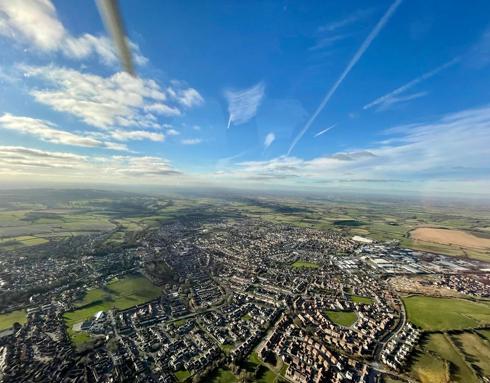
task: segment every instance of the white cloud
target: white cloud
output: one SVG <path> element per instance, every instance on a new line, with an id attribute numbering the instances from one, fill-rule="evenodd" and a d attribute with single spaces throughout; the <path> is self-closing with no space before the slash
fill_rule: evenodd
<path id="1" fill-rule="evenodd" d="M 112 159 L 106 167 L 106 172 L 112 172 L 117 175 L 134 177 L 161 176 L 168 176 L 181 174 L 180 172 L 174 169 L 167 160 L 157 157 L 149 156 L 135 157 L 125 156 L 127 157 L 120 156 L 122 157 L 112 157 Z"/>
<path id="2" fill-rule="evenodd" d="M 344 70 L 325 96 L 313 114 L 299 133 L 292 142 L 286 154 L 289 155 L 296 145 L 313 123 L 322 110 L 323 110 L 340 85 L 344 80 L 372 43 L 392 16 L 403 0 L 395 0 L 374 27 L 353 56 Z"/>
<path id="3" fill-rule="evenodd" d="M 423 74 L 400 87 L 384 95 L 365 105 L 362 109 L 366 110 L 375 107 L 379 110 L 385 110 L 397 103 L 404 102 L 425 96 L 427 92 L 420 92 L 408 95 L 402 96 L 403 93 L 422 82 L 436 75 L 440 72 L 458 62 L 460 58 L 455 58 L 432 70 Z"/>
<path id="4" fill-rule="evenodd" d="M 175 88 L 168 88 L 167 90 L 171 97 L 180 104 L 184 106 L 189 108 L 201 105 L 204 101 L 203 97 L 196 90 L 192 88 L 188 88 L 182 87 L 182 83 L 175 81 L 171 81 Z"/>
<path id="5" fill-rule="evenodd" d="M 181 111 L 176 107 L 169 106 L 161 103 L 156 103 L 154 104 L 148 105 L 143 108 L 147 112 L 153 112 L 153 113 L 162 115 L 167 116 L 177 116 L 181 115 Z"/>
<path id="6" fill-rule="evenodd" d="M 265 88 L 264 84 L 261 82 L 252 87 L 243 90 L 235 91 L 230 91 L 224 92 L 228 102 L 228 108 L 229 116 L 228 129 L 231 124 L 238 125 L 245 123 L 255 116 L 262 100 L 264 96 Z"/>
<path id="7" fill-rule="evenodd" d="M 74 70 L 55 66 L 34 67 L 30 66 L 22 66 L 26 76 L 41 80 L 45 87 L 30 90 L 30 94 L 39 102 L 47 105 L 58 111 L 67 113 L 75 116 L 87 124 L 100 128 L 109 129 L 115 127 L 132 127 L 161 128 L 156 115 L 171 117 L 181 113 L 177 106 L 168 104 L 167 100 L 172 97 L 169 93 L 169 88 L 164 90 L 153 80 L 133 77 L 124 72 L 117 73 L 109 77 L 103 77 Z"/>
<path id="8" fill-rule="evenodd" d="M 113 65 L 117 62 L 117 54 L 110 40 L 104 36 L 96 36 L 87 33 L 77 37 L 72 35 L 63 25 L 59 19 L 55 8 L 50 0 L 24 0 L 20 1 L 0 0 L 0 35 L 33 47 L 40 52 L 49 53 L 60 52 L 67 57 L 74 59 L 83 59 L 96 55 L 104 64 Z M 146 63 L 147 59 L 141 55 L 139 48 L 134 42 L 129 42 L 136 62 L 141 65 Z"/>
<path id="9" fill-rule="evenodd" d="M 61 130 L 54 124 L 44 120 L 21 116 L 16 116 L 6 113 L 0 117 L 0 128 L 36 137 L 43 141 L 58 144 L 85 147 L 103 147 L 115 150 L 127 150 L 127 146 L 109 142 L 105 142 L 92 137 Z"/>
<path id="10" fill-rule="evenodd" d="M 275 140 L 275 134 L 272 132 L 271 132 L 267 134 L 264 140 L 264 148 L 267 149 Z"/>
<path id="11" fill-rule="evenodd" d="M 62 152 L 52 152 L 17 146 L 0 146 L 0 168 L 9 169 L 16 172 L 32 169 L 36 172 L 38 168 L 52 169 L 59 168 L 72 169 L 88 159 L 86 157 L 70 153 Z"/>
<path id="12" fill-rule="evenodd" d="M 165 138 L 164 134 L 154 132 L 137 130 L 129 131 L 120 130 L 116 130 L 111 132 L 111 136 L 116 140 L 120 141 L 139 140 L 145 140 L 145 139 L 158 142 L 163 142 Z"/>
<path id="13" fill-rule="evenodd" d="M 181 142 L 182 144 L 187 145 L 194 145 L 199 144 L 203 142 L 203 140 L 199 138 L 193 138 L 189 139 L 182 139 Z"/>
<path id="14" fill-rule="evenodd" d="M 102 182 L 114 182 L 137 178 L 141 182 L 151 180 L 162 180 L 169 176 L 176 176 L 181 174 L 178 170 L 174 169 L 168 160 L 159 157 L 147 156 L 116 156 L 94 157 L 83 156 L 64 152 L 45 151 L 18 146 L 0 146 L 0 173 L 4 176 L 20 176 L 25 175 L 43 178 L 47 177 L 51 180 L 58 179 L 77 179 L 82 181 L 91 180 Z"/>
<path id="15" fill-rule="evenodd" d="M 391 139 L 365 148 L 318 157 L 308 160 L 295 157 L 283 156 L 267 161 L 253 161 L 238 163 L 228 175 L 239 178 L 250 179 L 261 178 L 275 180 L 288 179 L 293 180 L 300 178 L 312 181 L 333 182 L 366 182 L 370 180 L 392 182 L 396 180 L 404 182 L 419 181 L 429 183 L 435 181 L 465 182 L 472 179 L 476 181 L 488 179 L 488 170 L 490 166 L 490 105 L 443 116 L 437 121 L 398 127 L 386 131 Z"/>

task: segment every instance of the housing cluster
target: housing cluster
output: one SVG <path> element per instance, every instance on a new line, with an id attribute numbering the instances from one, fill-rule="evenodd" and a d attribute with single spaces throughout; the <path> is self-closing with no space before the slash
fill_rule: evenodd
<path id="1" fill-rule="evenodd" d="M 455 261 L 439 255 L 403 249 L 395 244 L 380 244 L 361 237 L 350 238 L 337 231 L 322 231 L 247 219 L 227 219 L 213 222 L 192 220 L 168 223 L 139 237 L 134 248 L 121 253 L 125 268 L 119 260 L 116 270 L 98 268 L 87 273 L 86 283 L 50 293 L 41 303 L 35 300 L 27 305 L 27 322 L 0 333 L 0 378 L 5 382 L 127 382 L 156 382 L 211 381 L 217 373 L 227 371 L 241 381 L 254 381 L 265 372 L 278 381 L 311 383 L 330 382 L 377 382 L 381 373 L 396 376 L 403 373 L 403 367 L 421 338 L 421 331 L 407 319 L 404 307 L 394 287 L 393 278 L 407 279 L 421 275 L 431 275 L 434 286 L 441 283 L 452 289 L 487 297 L 489 284 L 477 272 L 483 265 L 477 261 Z M 116 274 L 121 277 L 130 272 L 138 272 L 161 289 L 160 295 L 146 302 L 121 309 L 103 309 L 76 323 L 68 325 L 65 316 L 77 308 L 76 304 L 90 287 L 103 286 Z M 88 339 L 86 346 L 75 345 L 80 337 Z"/>

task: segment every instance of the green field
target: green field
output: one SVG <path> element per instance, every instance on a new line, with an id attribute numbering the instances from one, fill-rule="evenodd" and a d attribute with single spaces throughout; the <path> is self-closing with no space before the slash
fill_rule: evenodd
<path id="1" fill-rule="evenodd" d="M 482 376 L 490 376 L 490 342 L 476 334 L 466 332 L 454 336 L 453 338 L 458 346 L 465 355 L 466 359 L 478 367 L 482 372 Z"/>
<path id="2" fill-rule="evenodd" d="M 236 345 L 234 344 L 221 344 L 220 347 L 223 352 L 227 355 L 228 355 L 235 349 Z"/>
<path id="3" fill-rule="evenodd" d="M 348 327 L 354 324 L 357 319 L 357 316 L 355 312 L 351 311 L 336 311 L 328 310 L 327 309 L 326 314 L 331 321 L 339 325 L 343 326 Z"/>
<path id="4" fill-rule="evenodd" d="M 141 230 L 178 217 L 189 210 L 201 206 L 203 211 L 210 207 L 229 214 L 233 213 L 276 223 L 327 230 L 340 231 L 347 235 L 361 235 L 378 240 L 399 240 L 402 246 L 443 253 L 448 255 L 466 257 L 490 261 L 490 251 L 418 242 L 410 239 L 408 233 L 417 227 L 430 225 L 469 231 L 479 236 L 489 232 L 490 222 L 488 209 L 454 204 L 434 204 L 400 200 L 378 200 L 362 197 L 332 199 L 270 196 L 229 199 L 204 197 L 196 198 L 185 198 L 172 194 L 164 198 L 124 193 L 83 190 L 51 190 L 35 192 L 23 190 L 5 193 L 0 199 L 0 232 L 0 239 L 13 240 L 17 237 L 34 237 L 44 240 L 105 231 L 115 230 L 114 235 L 106 241 L 108 245 L 122 245 L 127 233 Z M 35 244 L 36 240 L 12 242 L 4 248 L 0 242 L 0 250 L 19 250 Z"/>
<path id="5" fill-rule="evenodd" d="M 64 317 L 68 332 L 75 343 L 82 343 L 88 339 L 82 336 L 73 336 L 72 326 L 77 323 L 89 319 L 99 311 L 106 311 L 113 308 L 120 309 L 125 309 L 151 300 L 161 295 L 161 290 L 142 275 L 136 274 L 119 279 L 115 279 L 109 282 L 105 287 L 88 290 L 85 296 L 82 300 L 75 302 L 75 306 L 79 307 L 78 309 L 65 313 Z"/>
<path id="6" fill-rule="evenodd" d="M 389 376 L 383 376 L 382 382 L 385 383 L 404 383 L 404 381 L 402 380 L 395 379 Z"/>
<path id="7" fill-rule="evenodd" d="M 321 199 L 310 199 L 306 202 L 300 198 L 260 197 L 246 201 L 234 202 L 229 204 L 242 213 L 254 218 L 265 220 L 275 223 L 315 228 L 322 230 L 334 230 L 341 231 L 348 235 L 361 235 L 381 241 L 390 240 L 398 240 L 403 246 L 415 249 L 431 251 L 454 256 L 458 256 L 490 261 L 490 251 L 478 251 L 470 248 L 462 249 L 455 246 L 421 243 L 410 239 L 408 233 L 417 227 L 431 225 L 448 228 L 466 230 L 480 234 L 486 231 L 490 224 L 488 209 L 448 204 L 444 205 L 419 204 L 415 201 L 374 201 L 362 198 L 349 200 L 345 199 L 334 199 L 326 201 Z"/>
<path id="8" fill-rule="evenodd" d="M 317 263 L 300 260 L 296 260 L 292 265 L 293 268 L 306 268 L 315 269 L 319 268 L 319 265 Z"/>
<path id="9" fill-rule="evenodd" d="M 415 378 L 422 383 L 447 383 L 449 380 L 449 368 L 448 363 L 434 353 L 425 352 L 416 357 L 416 361 L 414 362 L 411 368 L 411 373 Z"/>
<path id="10" fill-rule="evenodd" d="M 361 296 L 355 295 L 351 295 L 351 298 L 352 302 L 356 303 L 371 304 L 374 302 L 372 298 L 368 297 Z"/>
<path id="11" fill-rule="evenodd" d="M 486 338 L 489 342 L 490 340 L 490 329 L 485 329 L 481 330 L 476 331 L 484 338 Z"/>
<path id="12" fill-rule="evenodd" d="M 277 373 L 271 370 L 264 365 L 259 358 L 256 353 L 252 353 L 245 362 L 244 366 L 246 371 L 250 373 L 255 373 L 256 369 L 259 368 L 257 376 L 253 381 L 255 383 L 269 383 L 284 382 L 284 379 Z M 205 382 L 216 383 L 231 383 L 238 382 L 238 378 L 229 369 L 223 368 L 218 368 L 206 378 Z"/>
<path id="13" fill-rule="evenodd" d="M 423 383 L 442 382 L 446 382 L 477 383 L 479 380 L 473 373 L 453 344 L 445 334 L 431 334 L 427 342 L 424 346 L 423 352 L 416 357 L 411 369 L 412 374 Z"/>
<path id="14" fill-rule="evenodd" d="M 237 382 L 237 380 L 233 373 L 229 370 L 227 369 L 219 368 L 208 377 L 210 383 L 232 383 Z"/>
<path id="15" fill-rule="evenodd" d="M 344 220 L 337 220 L 333 222 L 333 225 L 338 226 L 344 226 L 353 227 L 365 225 L 365 223 L 356 220 L 350 219 L 346 219 Z"/>
<path id="16" fill-rule="evenodd" d="M 11 326 L 16 322 L 23 324 L 26 322 L 26 311 L 24 310 L 16 310 L 18 311 L 13 311 L 8 313 L 2 314 L 0 314 L 0 331 L 13 327 Z"/>
<path id="17" fill-rule="evenodd" d="M 408 318 L 411 322 L 425 330 L 432 331 L 440 331 L 468 329 L 482 326 L 490 324 L 490 301 L 482 301 L 476 302 L 468 300 L 456 298 L 441 298 L 421 296 L 411 296 L 403 299 L 408 314 Z"/>
<path id="18" fill-rule="evenodd" d="M 278 374 L 267 367 L 261 360 L 256 352 L 252 352 L 249 356 L 244 363 L 244 366 L 247 371 L 253 373 L 258 369 L 258 373 L 254 381 L 258 383 L 273 383 L 281 380 Z"/>
<path id="19" fill-rule="evenodd" d="M 180 370 L 175 373 L 175 375 L 176 377 L 179 382 L 183 382 L 191 376 L 191 374 L 189 371 L 185 370 Z"/>

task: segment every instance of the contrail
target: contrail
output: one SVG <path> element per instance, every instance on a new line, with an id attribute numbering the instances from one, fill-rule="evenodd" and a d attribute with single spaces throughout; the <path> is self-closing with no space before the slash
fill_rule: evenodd
<path id="1" fill-rule="evenodd" d="M 227 129 L 231 128 L 230 127 L 231 122 L 232 118 L 232 115 L 230 114 L 227 126 Z"/>
<path id="2" fill-rule="evenodd" d="M 364 111 L 382 103 L 400 94 L 421 82 L 430 78 L 437 74 L 441 71 L 454 64 L 460 60 L 460 56 L 453 59 L 434 69 L 416 78 L 402 86 L 389 93 L 382 96 L 367 104 L 363 108 Z"/>
<path id="3" fill-rule="evenodd" d="M 318 136 L 322 135 L 330 130 L 336 126 L 338 124 L 334 124 L 329 127 L 315 134 L 314 137 L 318 137 Z"/>
<path id="4" fill-rule="evenodd" d="M 310 127 L 320 113 L 324 108 L 342 82 L 369 47 L 372 42 L 377 36 L 399 6 L 402 2 L 402 0 L 396 0 L 388 9 L 371 31 L 352 58 L 340 76 L 328 92 L 316 110 L 307 122 L 305 126 L 295 138 L 289 148 L 287 154 L 289 156 L 291 152 L 299 141 Z"/>

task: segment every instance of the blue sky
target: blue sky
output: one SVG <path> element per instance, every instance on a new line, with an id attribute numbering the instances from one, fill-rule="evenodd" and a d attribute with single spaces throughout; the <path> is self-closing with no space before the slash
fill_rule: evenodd
<path id="1" fill-rule="evenodd" d="M 0 179 L 6 182 L 91 182 L 178 185 L 216 185 L 265 188 L 338 189 L 474 193 L 490 194 L 490 5 L 487 0 L 474 1 L 470 7 L 457 2 L 425 1 L 256 1 L 238 2 L 124 1 L 120 4 L 136 67 L 137 79 L 122 72 L 112 42 L 107 36 L 94 2 L 33 0 L 18 2 L 0 0 Z"/>

